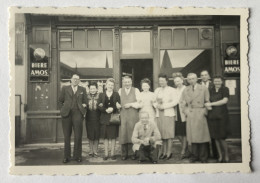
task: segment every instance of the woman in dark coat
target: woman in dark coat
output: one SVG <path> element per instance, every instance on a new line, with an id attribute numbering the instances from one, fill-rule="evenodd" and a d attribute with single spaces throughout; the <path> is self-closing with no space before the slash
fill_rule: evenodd
<path id="1" fill-rule="evenodd" d="M 218 153 L 218 162 L 229 162 L 228 146 L 225 140 L 229 134 L 229 120 L 228 113 L 227 104 L 229 97 L 229 89 L 223 85 L 223 78 L 220 76 L 215 76 L 213 79 L 214 88 L 213 86 L 209 91 L 210 91 L 210 103 L 205 104 L 208 109 L 212 108 L 213 109 L 209 110 L 208 117 L 208 125 L 210 133 L 211 138 L 215 139 L 217 149 Z M 224 158 L 223 160 L 222 150 L 223 148 L 224 154 Z"/>
<path id="2" fill-rule="evenodd" d="M 99 95 L 97 92 L 97 83 L 95 82 L 91 82 L 89 86 L 88 102 L 87 106 L 86 121 L 86 125 L 87 137 L 89 140 L 90 151 L 89 156 L 94 157 L 98 157 L 98 154 L 97 154 L 100 135 L 100 112 L 97 108 L 97 101 L 99 97 Z"/>
<path id="3" fill-rule="evenodd" d="M 120 98 L 118 93 L 113 91 L 114 89 L 114 85 L 115 83 L 113 78 L 109 78 L 106 82 L 106 89 L 104 93 L 100 94 L 98 101 L 98 107 L 101 112 L 100 120 L 101 124 L 101 136 L 104 140 L 105 151 L 105 155 L 103 159 L 106 160 L 108 159 L 109 143 L 111 146 L 111 159 L 114 160 L 116 159 L 115 155 L 115 151 L 116 139 L 118 137 L 119 127 L 118 125 L 114 125 L 109 123 L 111 116 L 111 114 L 114 113 L 118 112 L 117 106 L 120 102 Z"/>

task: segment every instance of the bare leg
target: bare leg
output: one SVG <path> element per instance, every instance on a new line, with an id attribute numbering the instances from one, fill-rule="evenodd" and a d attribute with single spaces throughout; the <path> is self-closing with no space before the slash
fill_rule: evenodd
<path id="1" fill-rule="evenodd" d="M 166 155 L 167 153 L 167 140 L 163 140 L 163 154 Z"/>
<path id="2" fill-rule="evenodd" d="M 97 154 L 98 150 L 98 146 L 99 142 L 100 141 L 96 140 L 94 142 L 94 146 L 93 150 L 94 148 L 94 153 Z"/>
<path id="3" fill-rule="evenodd" d="M 223 148 L 225 155 L 225 161 L 228 162 L 229 162 L 229 158 L 228 147 L 227 142 L 223 139 L 221 139 L 220 142 Z"/>
<path id="4" fill-rule="evenodd" d="M 116 140 L 115 139 L 111 139 L 111 156 L 114 156 L 115 154 L 115 150 Z"/>
<path id="5" fill-rule="evenodd" d="M 105 157 L 108 157 L 108 149 L 109 143 L 108 139 L 104 139 L 104 146 L 105 150 L 104 148 L 105 152 Z"/>
<path id="6" fill-rule="evenodd" d="M 215 141 L 218 154 L 218 160 L 220 163 L 223 159 L 222 152 L 220 144 L 220 140 L 218 140 L 216 139 Z"/>
<path id="7" fill-rule="evenodd" d="M 187 140 L 186 136 L 183 136 L 182 141 L 182 154 L 185 154 L 187 150 Z"/>
<path id="8" fill-rule="evenodd" d="M 167 157 L 169 157 L 172 153 L 172 139 L 167 139 Z"/>
<path id="9" fill-rule="evenodd" d="M 90 150 L 89 155 L 92 155 L 93 153 L 93 141 L 91 140 L 89 140 L 89 144 Z"/>

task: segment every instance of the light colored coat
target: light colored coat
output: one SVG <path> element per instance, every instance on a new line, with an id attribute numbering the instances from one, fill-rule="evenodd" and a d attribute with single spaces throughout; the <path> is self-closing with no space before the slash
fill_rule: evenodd
<path id="1" fill-rule="evenodd" d="M 210 137 L 207 120 L 206 115 L 207 117 L 207 110 L 205 107 L 205 103 L 209 102 L 209 93 L 208 89 L 204 86 L 202 85 L 196 84 L 195 89 L 193 92 L 192 86 L 188 86 L 183 92 L 181 99 L 180 105 L 183 111 L 186 116 L 187 121 L 186 128 L 187 142 L 188 140 L 189 144 L 194 143 L 201 143 L 208 142 L 210 141 Z"/>
<path id="2" fill-rule="evenodd" d="M 179 101 L 178 100 L 176 97 L 177 93 L 176 94 L 176 89 L 169 86 L 168 86 L 164 88 L 164 89 L 160 87 L 155 90 L 156 102 L 155 101 L 154 106 L 156 109 L 156 117 L 159 117 L 159 112 L 157 108 L 158 102 L 158 98 L 162 98 L 162 103 L 164 110 L 164 116 L 172 117 L 175 116 L 175 112 L 174 107 L 175 106 L 177 105 Z"/>
<path id="3" fill-rule="evenodd" d="M 141 143 L 142 140 L 148 139 L 152 138 L 154 142 L 153 146 L 156 147 L 156 145 L 158 145 L 162 143 L 161 140 L 161 136 L 159 131 L 155 123 L 153 122 L 149 122 L 147 125 L 147 129 L 145 132 L 144 128 L 144 124 L 141 122 L 137 122 L 135 126 L 132 137 L 133 149 L 134 152 L 138 150 L 139 150 Z"/>

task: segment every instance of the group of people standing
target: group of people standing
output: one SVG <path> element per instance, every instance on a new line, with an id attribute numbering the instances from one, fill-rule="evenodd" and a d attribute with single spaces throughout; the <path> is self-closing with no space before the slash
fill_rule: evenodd
<path id="1" fill-rule="evenodd" d="M 153 93 L 151 90 L 151 81 L 146 78 L 141 81 L 141 92 L 136 88 L 132 86 L 132 79 L 127 76 L 123 77 L 122 82 L 122 87 L 118 92 L 114 91 L 115 82 L 113 78 L 107 79 L 103 93 L 98 93 L 97 87 L 97 83 L 93 82 L 89 83 L 89 93 L 86 95 L 86 89 L 78 85 L 80 81 L 79 75 L 74 74 L 71 79 L 71 86 L 66 86 L 62 88 L 61 94 L 59 100 L 61 107 L 62 124 L 64 135 L 64 156 L 63 163 L 68 163 L 71 159 L 71 150 L 70 143 L 72 128 L 74 131 L 74 146 L 73 159 L 79 162 L 82 162 L 82 134 L 83 120 L 85 116 L 87 134 L 90 148 L 89 156 L 94 157 L 99 157 L 98 150 L 99 139 L 104 139 L 104 151 L 103 160 L 110 158 L 116 160 L 115 152 L 116 140 L 118 138 L 121 148 L 121 159 L 125 160 L 129 158 L 133 160 L 137 159 L 141 162 L 148 158 L 155 164 L 159 159 L 169 160 L 173 156 L 172 150 L 173 138 L 177 137 L 181 143 L 180 159 L 190 158 L 190 162 L 200 161 L 206 163 L 211 148 L 216 145 L 218 156 L 218 162 L 229 162 L 228 150 L 227 145 L 225 140 L 228 134 L 228 117 L 227 104 L 229 96 L 228 88 L 223 85 L 223 78 L 220 76 L 213 77 L 213 82 L 209 82 L 209 75 L 207 71 L 201 71 L 202 82 L 198 83 L 197 75 L 193 73 L 187 75 L 188 87 L 181 73 L 173 73 L 174 87 L 168 86 L 168 77 L 164 74 L 158 74 L 159 86 Z M 111 114 L 120 113 L 120 125 L 110 124 Z"/>

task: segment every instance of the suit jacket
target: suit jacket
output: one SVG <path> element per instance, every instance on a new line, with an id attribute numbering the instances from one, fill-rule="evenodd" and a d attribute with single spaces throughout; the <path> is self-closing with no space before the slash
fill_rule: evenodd
<path id="1" fill-rule="evenodd" d="M 135 126 L 132 137 L 133 147 L 133 151 L 139 150 L 141 144 L 141 140 L 145 140 L 147 138 L 152 138 L 155 143 L 151 145 L 155 146 L 161 144 L 161 135 L 156 124 L 153 122 L 149 122 L 147 125 L 147 129 L 145 132 L 144 127 L 144 126 L 142 122 L 139 122 L 135 124 Z"/>
<path id="2" fill-rule="evenodd" d="M 61 107 L 60 113 L 62 117 L 66 117 L 68 116 L 71 109 L 73 97 L 73 91 L 71 85 L 67 86 L 64 86 L 62 89 L 59 99 L 60 109 Z M 78 86 L 77 93 L 76 91 L 77 101 L 76 100 L 78 107 L 82 114 L 84 116 L 86 112 L 86 108 L 84 108 L 82 104 L 86 104 L 86 106 L 88 102 L 87 101 L 86 89 L 84 87 Z"/>
<path id="3" fill-rule="evenodd" d="M 214 83 L 213 85 L 212 81 L 209 81 L 209 84 L 207 88 L 210 90 L 210 89 L 214 87 Z M 206 86 L 201 80 L 200 84 Z"/>

